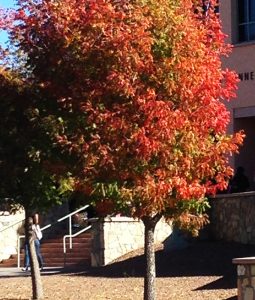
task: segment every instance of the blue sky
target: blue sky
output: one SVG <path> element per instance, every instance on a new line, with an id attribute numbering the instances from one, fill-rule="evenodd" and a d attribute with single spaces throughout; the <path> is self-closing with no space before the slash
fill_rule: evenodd
<path id="1" fill-rule="evenodd" d="M 0 6 L 3 7 L 8 8 L 13 6 L 15 2 L 15 0 L 0 0 Z"/>
<path id="2" fill-rule="evenodd" d="M 4 8 L 2 7 L 6 8 L 10 8 L 14 6 L 16 1 L 14 0 L 0 0 L 0 9 L 1 7 Z M 3 45 L 4 45 L 5 41 L 7 40 L 7 36 L 6 33 L 2 32 L 0 32 L 0 44 Z"/>

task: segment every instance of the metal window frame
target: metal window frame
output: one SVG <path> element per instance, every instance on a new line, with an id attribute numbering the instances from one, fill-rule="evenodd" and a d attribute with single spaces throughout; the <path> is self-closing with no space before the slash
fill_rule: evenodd
<path id="1" fill-rule="evenodd" d="M 246 7 L 247 22 L 245 22 L 239 23 L 239 20 L 238 23 L 238 39 L 240 43 L 240 26 L 247 26 L 247 39 L 241 42 L 245 42 L 254 41 L 255 39 L 255 38 L 251 39 L 250 37 L 251 35 L 250 31 L 250 27 L 251 25 L 255 25 L 255 21 L 251 21 L 249 20 L 250 4 L 249 0 L 239 0 L 237 8 L 238 8 L 238 14 L 239 12 L 239 6 L 241 2 L 243 6 L 244 4 Z M 253 0 L 251 1 L 255 1 L 255 0 Z"/>

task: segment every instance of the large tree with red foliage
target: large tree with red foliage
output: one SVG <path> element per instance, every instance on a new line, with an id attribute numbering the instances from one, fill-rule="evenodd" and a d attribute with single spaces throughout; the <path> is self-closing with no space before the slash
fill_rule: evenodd
<path id="1" fill-rule="evenodd" d="M 145 226 L 145 250 L 147 261 L 147 269 L 145 277 L 145 299 L 154 299 L 155 262 L 153 244 L 153 234 L 155 226 L 162 216 L 195 233 L 208 220 L 204 210 L 206 205 L 205 196 L 226 188 L 228 179 L 233 173 L 228 164 L 228 156 L 237 151 L 243 139 L 242 133 L 231 135 L 225 134 L 230 116 L 221 100 L 230 100 L 235 94 L 237 78 L 235 73 L 222 69 L 221 56 L 229 53 L 230 47 L 225 44 L 220 22 L 215 10 L 216 0 L 211 0 L 205 13 L 201 0 L 52 0 L 18 0 L 19 8 L 11 17 L 15 21 L 7 24 L 11 43 L 15 45 L 18 60 L 22 56 L 18 65 L 22 65 L 23 79 L 31 81 L 38 94 L 38 108 L 36 118 L 44 125 L 56 148 L 66 159 L 50 167 L 53 172 L 60 169 L 68 174 L 72 188 L 92 197 L 98 206 L 110 213 L 119 212 L 142 220 Z"/>

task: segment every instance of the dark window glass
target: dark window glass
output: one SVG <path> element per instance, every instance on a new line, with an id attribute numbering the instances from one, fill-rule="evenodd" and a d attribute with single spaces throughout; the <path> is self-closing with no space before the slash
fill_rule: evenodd
<path id="1" fill-rule="evenodd" d="M 249 27 L 249 40 L 255 40 L 255 22 L 253 25 L 252 23 Z"/>
<path id="2" fill-rule="evenodd" d="M 238 0 L 238 4 L 239 16 L 239 24 L 247 22 L 247 10 L 248 12 L 247 7 L 248 9 L 247 4 L 247 0 Z"/>
<path id="3" fill-rule="evenodd" d="M 239 42 L 243 42 L 248 40 L 248 26 L 246 25 L 240 25 L 239 28 Z"/>
<path id="4" fill-rule="evenodd" d="M 211 1 L 209 0 L 203 0 L 202 3 L 203 3 L 202 7 L 204 14 L 206 14 L 208 10 L 211 6 L 210 2 L 211 4 Z M 219 0 L 217 0 L 216 3 L 215 8 L 214 6 L 214 11 L 215 13 L 219 13 Z"/>
<path id="5" fill-rule="evenodd" d="M 255 22 L 255 0 L 250 0 L 249 3 L 249 21 L 251 22 Z"/>
<path id="6" fill-rule="evenodd" d="M 215 7 L 215 13 L 219 13 L 219 0 L 217 1 L 217 5 Z"/>
<path id="7" fill-rule="evenodd" d="M 239 36 L 238 38 L 239 42 L 243 42 L 248 41 L 255 40 L 255 0 L 238 0 L 238 22 Z"/>

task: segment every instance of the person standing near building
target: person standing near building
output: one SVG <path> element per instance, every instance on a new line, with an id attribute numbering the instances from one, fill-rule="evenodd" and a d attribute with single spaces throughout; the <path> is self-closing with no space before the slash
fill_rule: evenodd
<path id="1" fill-rule="evenodd" d="M 23 266 L 22 271 L 28 271 L 28 270 L 30 266 L 29 251 L 28 243 L 29 243 L 27 239 L 27 236 L 26 238 L 24 248 L 25 252 L 24 263 L 24 268 Z"/>
<path id="2" fill-rule="evenodd" d="M 230 193 L 237 193 L 246 192 L 249 188 L 250 186 L 248 178 L 245 174 L 245 170 L 243 167 L 239 166 L 237 169 L 236 173 L 230 182 Z"/>
<path id="3" fill-rule="evenodd" d="M 33 223 L 32 227 L 34 244 L 35 244 L 35 249 L 40 269 L 43 270 L 43 260 L 40 248 L 40 241 L 42 238 L 42 234 L 39 223 L 39 215 L 37 212 L 33 217 Z M 21 269 L 24 271 L 28 271 L 28 269 L 30 266 L 30 260 L 29 251 L 28 242 L 26 239 L 25 246 L 25 251 L 24 268 Z"/>
<path id="4" fill-rule="evenodd" d="M 36 253 L 39 265 L 39 267 L 42 271 L 43 267 L 43 260 L 40 248 L 40 241 L 42 238 L 42 234 L 41 229 L 39 223 L 39 215 L 40 214 L 36 213 L 33 218 L 34 222 L 34 225 L 33 223 L 32 228 L 34 236 L 34 240 Z"/>

